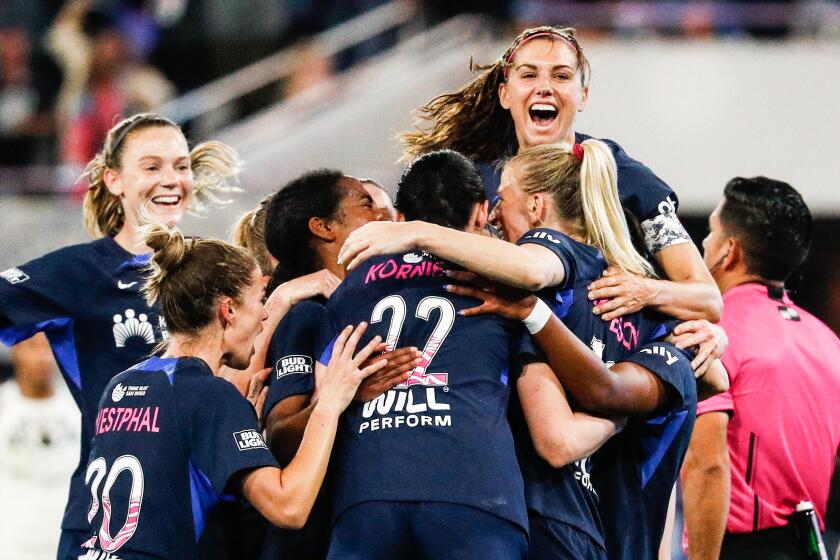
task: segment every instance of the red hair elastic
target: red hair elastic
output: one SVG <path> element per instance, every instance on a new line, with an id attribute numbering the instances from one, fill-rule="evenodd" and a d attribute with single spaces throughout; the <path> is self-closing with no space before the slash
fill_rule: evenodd
<path id="1" fill-rule="evenodd" d="M 584 156 L 584 150 L 581 144 L 577 143 L 575 143 L 572 149 L 572 153 L 578 160 L 582 161 Z"/>

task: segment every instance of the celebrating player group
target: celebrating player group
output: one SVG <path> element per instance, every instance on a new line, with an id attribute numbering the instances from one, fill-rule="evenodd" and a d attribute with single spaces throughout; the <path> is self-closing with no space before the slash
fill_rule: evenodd
<path id="1" fill-rule="evenodd" d="M 214 212 L 240 169 L 239 154 L 217 141 L 190 147 L 177 124 L 154 114 L 136 114 L 115 125 L 86 171 L 85 223 L 95 241 L 62 249 L 2 273 L 0 284 L 0 340 L 11 345 L 44 331 L 65 379 L 82 413 L 81 457 L 70 487 L 57 557 L 61 560 L 174 558 L 351 559 L 656 559 L 663 538 L 672 492 L 692 433 L 698 400 L 726 390 L 729 382 L 720 361 L 727 337 L 718 326 L 722 299 L 699 253 L 677 218 L 678 197 L 667 185 L 617 144 L 575 132 L 575 116 L 586 107 L 590 66 L 571 28 L 540 27 L 523 31 L 503 55 L 460 90 L 439 96 L 419 110 L 425 122 L 402 136 L 407 164 L 393 198 L 375 181 L 352 176 L 362 170 L 304 170 L 238 222 L 235 243 L 183 236 L 177 225 L 186 211 Z M 477 166 L 499 164 L 498 193 L 489 197 Z"/>

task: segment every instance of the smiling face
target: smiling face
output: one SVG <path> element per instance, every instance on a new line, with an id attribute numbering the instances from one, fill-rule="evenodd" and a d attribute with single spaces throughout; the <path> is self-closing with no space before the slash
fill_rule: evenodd
<path id="1" fill-rule="evenodd" d="M 561 142 L 574 144 L 574 121 L 576 114 L 584 109 L 588 96 L 588 87 L 583 85 L 576 53 L 572 45 L 562 39 L 536 38 L 525 43 L 516 50 L 510 64 L 507 81 L 499 85 L 499 98 L 501 106 L 510 111 L 514 123 L 520 151 L 538 145 Z"/>
<path id="2" fill-rule="evenodd" d="M 509 164 L 504 169 L 498 191 L 498 199 L 489 217 L 491 224 L 500 230 L 505 240 L 512 242 L 516 242 L 529 230 L 537 225 L 528 210 L 529 195 L 521 189 L 516 179 L 514 166 Z"/>
<path id="3" fill-rule="evenodd" d="M 193 175 L 190 164 L 190 155 L 186 140 L 180 130 L 171 126 L 155 126 L 130 132 L 124 139 L 118 169 L 106 169 L 104 179 L 109 191 L 120 199 L 125 218 L 124 227 L 136 227 L 142 206 L 146 208 L 154 221 L 172 226 L 178 224 L 186 211 L 189 199 L 193 192 Z"/>
<path id="4" fill-rule="evenodd" d="M 264 291 L 262 277 L 258 268 L 254 268 L 251 273 L 250 282 L 240 293 L 238 300 L 230 300 L 229 304 L 233 311 L 225 332 L 222 351 L 225 364 L 234 369 L 247 369 L 254 351 L 255 338 L 263 331 L 263 322 L 269 317 L 262 302 Z"/>
<path id="5" fill-rule="evenodd" d="M 357 179 L 350 177 L 343 177 L 338 184 L 343 190 L 343 195 L 339 208 L 339 219 L 335 220 L 333 224 L 335 235 L 335 246 L 340 247 L 351 233 L 360 227 L 372 221 L 389 221 L 390 217 L 387 212 L 377 206 L 363 184 Z"/>

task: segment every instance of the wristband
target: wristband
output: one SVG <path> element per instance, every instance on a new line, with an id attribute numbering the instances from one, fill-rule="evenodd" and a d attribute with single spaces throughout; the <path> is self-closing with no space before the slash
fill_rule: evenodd
<path id="1" fill-rule="evenodd" d="M 541 299 L 537 297 L 537 303 L 528 316 L 522 320 L 523 323 L 528 330 L 530 334 L 535 334 L 541 330 L 552 316 L 552 312 L 548 305 Z"/>

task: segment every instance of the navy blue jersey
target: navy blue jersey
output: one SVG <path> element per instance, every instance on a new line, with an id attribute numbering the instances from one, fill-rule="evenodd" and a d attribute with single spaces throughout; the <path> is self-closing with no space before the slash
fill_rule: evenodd
<path id="1" fill-rule="evenodd" d="M 440 501 L 472 506 L 508 520 L 526 530 L 527 523 L 522 484 L 506 413 L 509 395 L 508 382 L 509 363 L 523 339 L 521 326 L 495 316 L 461 317 L 456 311 L 475 306 L 476 300 L 447 293 L 442 286 L 448 282 L 442 271 L 450 264 L 425 252 L 373 257 L 349 274 L 328 302 L 321 339 L 326 348 L 319 361 L 328 363 L 336 335 L 347 325 L 370 322 L 364 341 L 381 334 L 389 348 L 415 346 L 423 351 L 422 361 L 404 384 L 365 404 L 352 404 L 343 416 L 337 451 L 337 465 L 341 483 L 336 485 L 336 516 L 356 504 L 368 501 Z"/>
<path id="2" fill-rule="evenodd" d="M 664 316 L 646 311 L 632 314 L 607 322 L 591 312 L 595 302 L 588 300 L 588 285 L 600 276 L 608 265 L 598 248 L 576 241 L 555 229 L 539 228 L 526 233 L 516 244 L 537 244 L 551 250 L 563 264 L 565 272 L 563 283 L 542 291 L 540 295 L 569 329 L 609 366 L 635 353 L 646 342 L 660 338 L 668 334 L 676 323 Z M 594 465 L 589 457 L 556 470 L 538 456 L 531 442 L 522 416 L 515 423 L 528 507 L 540 515 L 567 523 L 584 531 L 598 543 L 604 545 L 603 531 L 598 515 L 598 496 L 602 493 L 593 480 Z M 543 356 L 535 354 L 534 360 L 545 361 Z M 511 417 L 516 418 L 521 414 L 514 410 Z M 573 396 L 568 396 L 574 407 Z"/>
<path id="3" fill-rule="evenodd" d="M 269 389 L 264 408 L 265 419 L 274 406 L 288 397 L 310 394 L 314 389 L 314 365 L 318 357 L 316 353 L 322 318 L 325 310 L 324 300 L 309 299 L 298 303 L 289 310 L 273 333 L 266 359 L 266 366 L 273 368 L 269 381 Z M 304 527 L 299 530 L 291 530 L 269 525 L 266 532 L 261 558 L 270 559 L 290 557 L 302 560 L 325 558 L 329 541 L 330 523 L 329 503 L 330 497 L 328 475 Z"/>
<path id="4" fill-rule="evenodd" d="M 671 398 L 668 410 L 653 417 L 631 420 L 621 433 L 611 439 L 593 457 L 593 478 L 600 495 L 599 507 L 605 530 L 608 557 L 612 559 L 627 559 L 656 558 L 664 529 L 669 500 L 690 441 L 696 414 L 697 401 L 696 384 L 690 355 L 668 343 L 657 342 L 644 345 L 639 351 L 623 360 L 643 366 L 663 381 Z"/>
<path id="5" fill-rule="evenodd" d="M 262 440 L 254 410 L 230 383 L 214 376 L 207 364 L 198 358 L 152 358 L 112 378 L 102 396 L 95 422 L 95 434 L 86 473 L 90 538 L 83 548 L 111 553 L 120 558 L 196 558 L 196 546 L 208 514 L 227 492 L 237 491 L 241 476 L 260 466 L 278 466 Z"/>
<path id="6" fill-rule="evenodd" d="M 314 364 L 318 357 L 316 351 L 322 318 L 325 308 L 324 304 L 314 300 L 305 300 L 293 306 L 282 319 L 272 336 L 266 359 L 266 367 L 274 368 L 269 379 L 269 388 L 264 407 L 264 417 L 267 417 L 272 408 L 281 401 L 291 396 L 310 394 L 314 389 Z"/>
<path id="7" fill-rule="evenodd" d="M 123 249 L 109 236 L 90 243 L 63 248 L 19 267 L 4 271 L 0 280 L 0 340 L 10 346 L 42 330 L 46 334 L 60 369 L 81 412 L 81 454 L 80 463 L 71 480 L 70 497 L 62 525 L 63 529 L 86 529 L 87 523 L 84 511 L 88 502 L 83 479 L 97 407 L 106 385 L 113 376 L 151 355 L 157 344 L 167 337 L 166 327 L 157 307 L 149 308 L 140 290 L 143 280 L 139 271 L 148 263 L 148 255 L 136 257 Z"/>
<path id="8" fill-rule="evenodd" d="M 675 192 L 647 166 L 629 156 L 617 142 L 607 139 L 599 139 L 610 147 L 616 163 L 618 191 L 622 206 L 636 217 L 644 234 L 646 248 L 654 255 L 668 246 L 683 243 L 690 243 L 691 239 L 677 218 L 679 201 Z M 497 166 L 482 166 L 482 176 L 488 189 L 493 191 L 487 195 L 492 199 L 498 188 L 501 172 Z M 593 137 L 580 133 L 575 133 L 575 142 L 580 143 Z"/>

